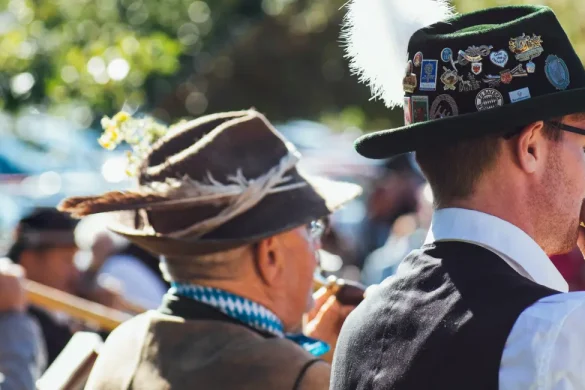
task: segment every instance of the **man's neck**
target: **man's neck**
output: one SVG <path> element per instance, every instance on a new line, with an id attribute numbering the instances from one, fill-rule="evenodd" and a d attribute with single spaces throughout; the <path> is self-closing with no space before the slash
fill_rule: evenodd
<path id="1" fill-rule="evenodd" d="M 460 208 L 478 211 L 495 216 L 514 225 L 522 230 L 536 241 L 534 226 L 531 220 L 531 216 L 524 213 L 524 204 L 520 205 L 511 198 L 507 200 L 501 200 L 494 197 L 490 199 L 460 199 L 441 206 L 440 208 Z"/>

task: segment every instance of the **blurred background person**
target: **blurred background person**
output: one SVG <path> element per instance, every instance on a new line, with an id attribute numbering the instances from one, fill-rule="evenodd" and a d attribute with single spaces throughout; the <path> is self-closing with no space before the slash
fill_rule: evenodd
<path id="1" fill-rule="evenodd" d="M 119 309 L 119 295 L 115 292 L 103 287 L 80 271 L 76 264 L 76 255 L 78 251 L 74 233 L 77 221 L 53 208 L 40 208 L 34 210 L 19 222 L 14 234 L 14 241 L 6 256 L 15 263 L 20 265 L 26 273 L 28 279 L 59 290 L 71 294 L 92 300 Z M 82 329 L 81 324 L 60 312 L 52 311 L 30 304 L 28 311 L 40 325 L 47 353 L 48 363 L 50 365 L 69 341 L 76 330 Z"/>
<path id="2" fill-rule="evenodd" d="M 412 250 L 420 248 L 424 241 L 431 223 L 432 213 L 432 192 L 428 183 L 419 186 L 414 200 L 416 201 L 416 212 L 401 215 L 395 221 L 386 242 L 382 247 L 375 250 L 366 258 L 362 273 L 362 282 L 368 285 L 377 284 L 383 281 L 387 277 L 393 275 L 400 263 Z"/>
<path id="3" fill-rule="evenodd" d="M 88 266 L 85 272 L 87 279 L 97 281 L 98 285 L 108 286 L 120 294 L 127 305 L 121 304 L 118 308 L 133 311 L 140 309 L 156 309 L 159 305 L 163 296 L 170 286 L 164 279 L 160 270 L 158 257 L 141 248 L 122 237 L 108 230 L 107 225 L 111 220 L 108 215 L 94 215 L 80 221 L 75 230 L 75 239 L 82 252 Z"/>
<path id="4" fill-rule="evenodd" d="M 0 388 L 4 390 L 32 390 L 36 388 L 35 383 L 46 366 L 47 362 L 41 331 L 36 321 L 25 312 L 27 307 L 25 293 L 22 283 L 25 273 L 23 267 L 13 264 L 8 258 L 0 258 Z"/>
<path id="5" fill-rule="evenodd" d="M 360 265 L 361 266 L 368 255 L 385 244 L 391 234 L 393 225 L 399 217 L 416 212 L 418 207 L 417 191 L 425 181 L 417 167 L 412 154 L 404 154 L 388 160 L 381 167 L 380 177 L 372 184 L 372 190 L 366 204 L 367 213 L 363 226 L 361 251 L 363 256 Z"/>

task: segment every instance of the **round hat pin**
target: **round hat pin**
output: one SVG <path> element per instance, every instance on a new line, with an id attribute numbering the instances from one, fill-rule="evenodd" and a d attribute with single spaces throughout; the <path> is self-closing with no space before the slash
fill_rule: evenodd
<path id="1" fill-rule="evenodd" d="M 441 53 L 441 59 L 442 61 L 447 63 L 451 62 L 453 54 L 453 51 L 449 48 L 444 48 Z"/>
<path id="2" fill-rule="evenodd" d="M 569 70 L 564 60 L 559 57 L 555 55 L 549 55 L 545 62 L 545 72 L 546 76 L 549 81 L 556 89 L 561 90 L 565 90 L 569 86 L 570 82 Z"/>
<path id="3" fill-rule="evenodd" d="M 423 59 L 423 53 L 421 52 L 417 52 L 414 57 L 413 59 L 413 63 L 415 67 L 420 67 Z"/>
<path id="4" fill-rule="evenodd" d="M 478 111 L 481 111 L 503 106 L 504 101 L 503 96 L 498 90 L 491 88 L 485 88 L 477 94 L 475 103 Z"/>

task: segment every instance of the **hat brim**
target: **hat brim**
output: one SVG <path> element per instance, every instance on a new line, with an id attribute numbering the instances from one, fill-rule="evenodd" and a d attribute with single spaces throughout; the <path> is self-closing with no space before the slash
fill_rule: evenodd
<path id="1" fill-rule="evenodd" d="M 419 148 L 439 143 L 445 143 L 484 136 L 490 134 L 503 133 L 514 129 L 514 127 L 525 125 L 535 122 L 577 113 L 585 112 L 585 87 L 541 96 L 483 111 L 428 121 L 392 129 L 379 131 L 365 135 L 357 139 L 354 145 L 357 152 L 365 157 L 373 159 L 384 159 L 404 153 L 415 151 Z"/>
<path id="2" fill-rule="evenodd" d="M 295 196 L 294 192 L 302 189 L 290 191 L 293 198 L 305 199 L 304 204 L 298 203 L 294 204 L 285 212 L 297 215 L 288 221 L 269 227 L 264 232 L 247 234 L 243 233 L 240 237 L 217 238 L 212 235 L 195 238 L 176 238 L 147 230 L 135 229 L 132 225 L 133 216 L 136 211 L 124 211 L 111 213 L 115 221 L 110 224 L 109 229 L 152 253 L 169 257 L 177 257 L 208 254 L 231 249 L 250 244 L 275 235 L 294 229 L 311 221 L 328 215 L 360 195 L 362 191 L 360 186 L 352 183 L 334 181 L 320 177 L 312 177 L 303 175 L 309 184 L 308 188 L 318 194 L 321 199 L 312 201 L 311 197 Z M 282 193 L 268 195 L 268 197 L 282 196 Z M 267 225 L 273 222 L 266 218 Z M 240 216 L 244 221 L 247 215 Z M 280 208 L 288 206 L 281 203 Z M 247 229 L 238 229 L 243 232 Z M 312 202 L 315 204 L 306 204 Z"/>

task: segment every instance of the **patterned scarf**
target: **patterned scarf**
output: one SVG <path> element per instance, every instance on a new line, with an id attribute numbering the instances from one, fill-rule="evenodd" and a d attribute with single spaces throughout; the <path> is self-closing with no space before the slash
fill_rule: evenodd
<path id="1" fill-rule="evenodd" d="M 280 338 L 285 337 L 299 345 L 310 353 L 315 356 L 320 356 L 328 352 L 330 349 L 329 345 L 319 340 L 311 338 L 301 334 L 285 334 L 283 325 L 279 318 L 271 311 L 265 307 L 257 303 L 232 293 L 220 289 L 192 284 L 187 284 L 172 282 L 169 294 L 185 297 L 212 306 L 226 315 L 262 332 L 268 333 Z"/>

